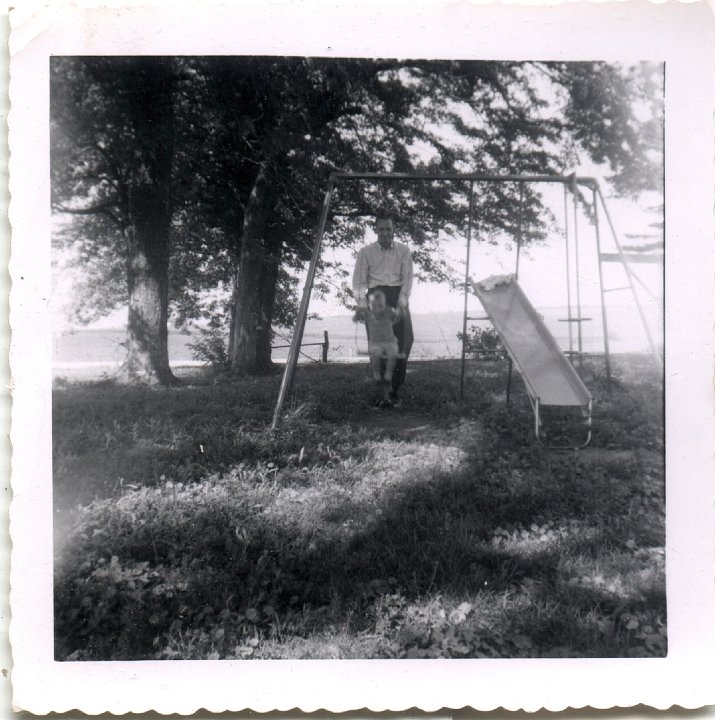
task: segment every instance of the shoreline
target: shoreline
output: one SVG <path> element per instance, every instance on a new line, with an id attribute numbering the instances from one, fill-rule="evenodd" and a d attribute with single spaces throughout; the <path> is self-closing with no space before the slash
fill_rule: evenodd
<path id="1" fill-rule="evenodd" d="M 73 361 L 52 363 L 52 380 L 63 380 L 69 382 L 90 382 L 105 379 L 121 367 L 122 361 Z M 368 356 L 344 356 L 336 358 L 330 358 L 327 363 L 311 359 L 301 359 L 298 364 L 302 366 L 341 364 L 369 364 Z M 204 361 L 192 360 L 174 360 L 169 363 L 172 370 L 200 370 L 209 368 L 210 364 Z M 446 356 L 423 356 L 411 356 L 409 363 L 446 362 L 451 361 L 459 363 L 461 357 L 452 355 Z M 615 359 L 640 358 L 646 359 L 651 356 L 648 352 L 627 351 L 623 352 L 611 352 L 610 356 Z M 605 357 L 604 352 L 583 352 L 583 358 L 600 359 Z M 273 363 L 277 366 L 285 365 L 287 358 L 274 358 Z M 471 358 L 467 358 L 467 363 L 495 362 L 492 360 L 478 360 Z"/>

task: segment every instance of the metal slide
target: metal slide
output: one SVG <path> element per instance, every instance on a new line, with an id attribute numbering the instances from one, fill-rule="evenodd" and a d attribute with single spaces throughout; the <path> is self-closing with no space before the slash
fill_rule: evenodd
<path id="1" fill-rule="evenodd" d="M 585 441 L 577 447 L 584 447 L 590 442 L 592 397 L 568 359 L 520 287 L 514 275 L 499 275 L 475 283 L 470 277 L 471 286 L 478 297 L 523 379 L 535 413 L 535 431 L 538 442 L 542 444 L 540 410 L 544 407 L 581 407 L 588 433 Z"/>

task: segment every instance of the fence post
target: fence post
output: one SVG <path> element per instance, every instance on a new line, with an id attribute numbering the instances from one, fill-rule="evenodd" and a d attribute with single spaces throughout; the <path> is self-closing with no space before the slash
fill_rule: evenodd
<path id="1" fill-rule="evenodd" d="M 322 362 L 327 363 L 328 361 L 329 339 L 327 330 L 324 330 L 324 342 L 322 346 Z"/>

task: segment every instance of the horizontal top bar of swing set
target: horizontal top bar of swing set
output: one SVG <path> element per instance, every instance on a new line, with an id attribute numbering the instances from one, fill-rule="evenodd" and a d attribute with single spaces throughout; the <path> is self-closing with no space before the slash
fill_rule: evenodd
<path id="1" fill-rule="evenodd" d="M 349 172 L 338 172 L 330 173 L 331 178 L 335 180 L 395 180 L 418 181 L 443 180 L 448 181 L 497 182 L 547 182 L 567 184 L 574 182 L 574 176 L 546 175 L 518 175 L 461 173 L 426 173 L 422 174 L 412 173 Z M 576 183 L 590 187 L 598 187 L 597 178 L 576 176 L 575 179 Z"/>

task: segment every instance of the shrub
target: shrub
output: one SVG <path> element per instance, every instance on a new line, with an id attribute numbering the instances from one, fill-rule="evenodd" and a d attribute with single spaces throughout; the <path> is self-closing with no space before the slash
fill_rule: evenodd
<path id="1" fill-rule="evenodd" d="M 484 328 L 476 326 L 472 326 L 467 330 L 466 347 L 466 356 L 478 360 L 484 360 L 505 359 L 507 355 L 501 339 L 496 331 L 492 327 Z M 457 336 L 462 343 L 464 335 L 460 331 Z"/>
<path id="2" fill-rule="evenodd" d="M 200 329 L 201 338 L 189 344 L 193 359 L 204 362 L 212 369 L 218 372 L 224 372 L 229 370 L 230 366 L 230 360 L 228 350 L 228 344 L 224 330 L 216 328 Z"/>

